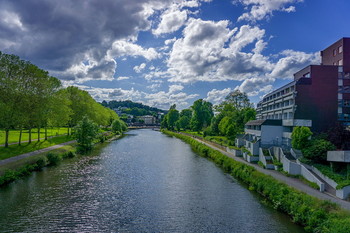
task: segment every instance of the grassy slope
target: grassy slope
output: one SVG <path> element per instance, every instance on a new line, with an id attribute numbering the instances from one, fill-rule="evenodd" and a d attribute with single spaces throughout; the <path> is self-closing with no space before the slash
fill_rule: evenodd
<path id="1" fill-rule="evenodd" d="M 67 132 L 67 128 L 61 127 L 63 128 L 48 128 L 47 132 L 48 134 L 48 136 L 53 136 L 66 134 Z M 9 135 L 9 143 L 13 143 L 18 142 L 19 138 L 19 130 L 10 130 Z M 22 141 L 27 141 L 29 138 L 29 131 L 27 130 L 23 130 L 22 135 Z M 1 130 L 0 131 L 0 145 L 4 144 L 5 142 L 5 131 Z M 38 139 L 37 138 L 37 129 L 32 129 L 32 140 Z M 45 136 L 45 131 L 46 130 L 42 129 L 40 131 L 41 138 L 44 138 Z"/>
<path id="2" fill-rule="evenodd" d="M 73 138 L 72 137 L 64 136 L 58 136 L 60 137 L 56 137 L 46 140 L 48 141 L 42 141 L 44 140 L 37 142 L 37 141 L 30 143 L 24 143 L 21 145 L 10 145 L 8 148 L 0 147 L 0 160 L 6 159 L 11 157 L 30 152 L 45 148 L 62 143 L 73 140 Z"/>

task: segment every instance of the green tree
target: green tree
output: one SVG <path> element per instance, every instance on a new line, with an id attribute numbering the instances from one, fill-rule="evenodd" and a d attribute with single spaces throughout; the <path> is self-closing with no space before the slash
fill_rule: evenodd
<path id="1" fill-rule="evenodd" d="M 75 128 L 75 132 L 74 135 L 77 141 L 79 148 L 82 152 L 86 152 L 92 149 L 93 145 L 93 141 L 95 140 L 97 136 L 99 131 L 99 126 L 98 128 L 97 124 L 90 120 L 86 116 L 82 118 L 82 119 L 77 125 Z"/>
<path id="2" fill-rule="evenodd" d="M 171 108 L 168 113 L 167 116 L 167 125 L 168 129 L 173 130 L 175 127 L 175 123 L 179 118 L 179 114 L 178 110 L 177 110 L 173 108 L 173 109 Z"/>
<path id="3" fill-rule="evenodd" d="M 240 110 L 253 107 L 246 93 L 242 92 L 238 90 L 235 90 L 227 95 L 225 99 L 225 102 L 231 104 L 235 109 Z"/>
<path id="4" fill-rule="evenodd" d="M 191 125 L 191 129 L 195 131 L 199 131 L 206 127 L 210 125 L 212 117 L 213 117 L 213 108 L 211 103 L 203 100 L 204 99 L 200 99 L 195 101 L 191 107 L 193 111 L 193 112 L 190 124 Z"/>
<path id="5" fill-rule="evenodd" d="M 309 145 L 310 138 L 312 135 L 310 128 L 302 126 L 297 126 L 293 128 L 293 129 L 291 137 L 292 139 L 292 146 L 293 148 L 301 150 L 305 148 Z"/>
<path id="6" fill-rule="evenodd" d="M 184 115 L 182 116 L 181 116 L 177 122 L 178 130 L 184 129 L 185 130 L 190 128 L 190 118 L 188 116 Z"/>

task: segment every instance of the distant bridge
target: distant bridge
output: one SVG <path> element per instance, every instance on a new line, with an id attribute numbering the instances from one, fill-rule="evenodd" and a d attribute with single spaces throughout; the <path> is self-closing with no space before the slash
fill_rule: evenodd
<path id="1" fill-rule="evenodd" d="M 151 126 L 153 125 L 143 125 L 139 126 L 130 126 L 127 128 L 131 130 L 134 129 L 152 129 L 158 131 L 160 131 L 160 126 L 155 125 Z"/>

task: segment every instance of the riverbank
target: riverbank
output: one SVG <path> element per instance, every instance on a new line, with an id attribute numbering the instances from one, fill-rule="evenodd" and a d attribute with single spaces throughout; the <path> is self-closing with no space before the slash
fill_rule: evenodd
<path id="1" fill-rule="evenodd" d="M 44 167 L 57 165 L 61 160 L 74 157 L 78 154 L 76 145 L 75 141 L 70 141 L 64 143 L 58 144 L 53 146 L 23 154 L 0 161 L 0 187 L 8 184 L 16 180 L 21 179 L 29 175 L 33 172 L 42 170 Z M 121 137 L 121 135 L 116 135 L 110 134 L 105 139 L 101 141 L 96 143 L 110 142 L 117 139 Z"/>
<path id="2" fill-rule="evenodd" d="M 254 190 L 266 198 L 272 204 L 274 208 L 288 214 L 292 218 L 294 222 L 305 227 L 305 230 L 312 232 L 329 232 L 346 233 L 350 228 L 350 214 L 342 209 L 337 205 L 328 201 L 320 200 L 292 188 L 285 184 L 278 181 L 272 177 L 264 174 L 258 171 L 253 167 L 237 161 L 210 147 L 188 136 L 183 135 L 168 131 L 162 131 L 168 135 L 174 136 L 182 140 L 191 145 L 192 149 L 202 156 L 210 159 L 223 169 L 226 172 L 247 184 L 248 184 L 250 190 Z"/>

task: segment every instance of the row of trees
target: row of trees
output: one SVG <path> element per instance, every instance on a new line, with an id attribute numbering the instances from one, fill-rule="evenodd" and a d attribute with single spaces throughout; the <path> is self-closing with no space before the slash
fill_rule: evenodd
<path id="1" fill-rule="evenodd" d="M 40 133 L 41 129 L 45 129 L 45 138 L 47 138 L 47 127 L 53 126 L 58 127 L 68 126 L 68 134 L 71 134 L 71 128 L 75 126 L 86 116 L 98 125 L 103 126 L 109 126 L 114 120 L 118 119 L 118 115 L 112 110 L 104 107 L 98 103 L 86 92 L 74 87 L 63 88 L 60 81 L 57 78 L 50 76 L 48 72 L 41 69 L 27 61 L 21 60 L 18 56 L 5 54 L 0 52 L 0 128 L 5 130 L 5 147 L 7 147 L 9 135 L 11 129 L 20 129 L 19 144 L 21 143 L 22 129 L 29 129 L 29 143 L 32 139 L 32 128 L 38 128 L 38 140 L 40 140 Z"/>
<path id="2" fill-rule="evenodd" d="M 220 135 L 232 138 L 236 137 L 237 134 L 243 132 L 245 123 L 256 118 L 255 117 L 256 113 L 246 94 L 236 90 L 228 95 L 223 102 L 218 105 L 214 106 L 209 102 L 200 99 L 194 102 L 192 106 L 188 109 L 185 109 L 180 112 L 176 109 L 176 105 L 172 105 L 169 110 L 168 114 L 165 115 L 161 124 L 161 128 L 166 128 L 172 130 L 184 130 L 201 131 L 203 130 L 206 135 Z M 214 117 L 214 110 L 217 114 Z"/>

